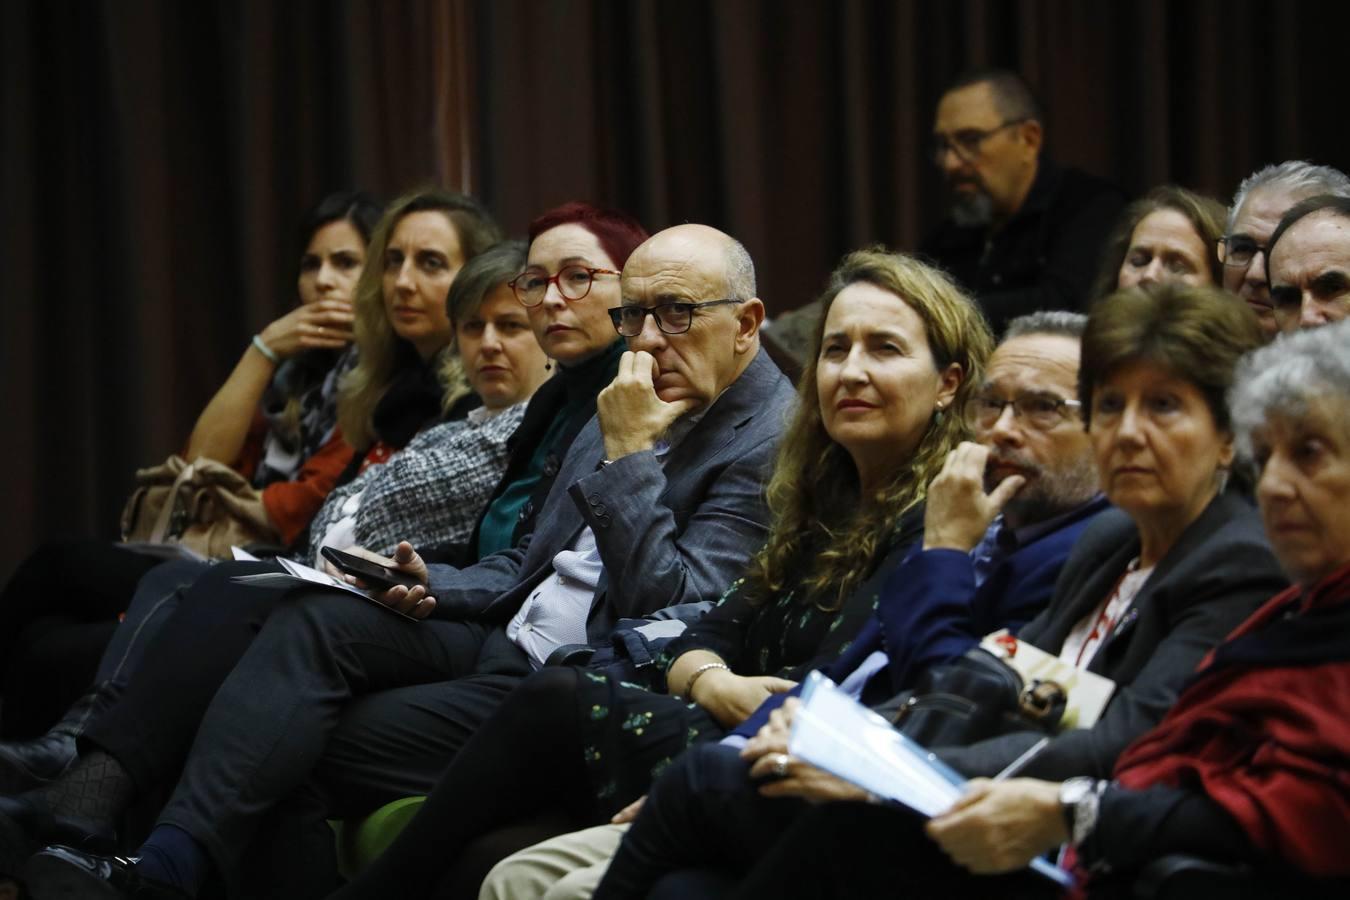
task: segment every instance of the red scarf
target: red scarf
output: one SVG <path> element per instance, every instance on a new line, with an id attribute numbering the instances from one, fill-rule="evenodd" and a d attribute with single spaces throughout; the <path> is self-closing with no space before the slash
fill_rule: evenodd
<path id="1" fill-rule="evenodd" d="M 1136 789 L 1158 784 L 1198 787 L 1229 812 L 1258 849 L 1312 876 L 1350 876 L 1350 567 L 1345 567 L 1305 592 L 1295 587 L 1270 600 L 1209 656 L 1160 725 L 1134 742 L 1117 761 L 1115 775 L 1120 784 Z"/>

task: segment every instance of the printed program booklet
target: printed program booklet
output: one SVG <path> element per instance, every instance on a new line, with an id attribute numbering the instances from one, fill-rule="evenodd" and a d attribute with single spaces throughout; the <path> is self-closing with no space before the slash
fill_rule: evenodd
<path id="1" fill-rule="evenodd" d="M 807 676 L 788 745 L 791 754 L 860 787 L 882 799 L 897 803 L 929 818 L 945 812 L 964 793 L 966 779 L 926 749 L 895 730 L 884 718 L 865 708 L 818 671 Z M 1073 887 L 1073 875 L 1040 857 L 1030 864 L 1030 869 L 1066 887 Z"/>
<path id="2" fill-rule="evenodd" d="M 359 588 L 319 570 L 278 556 L 274 561 L 285 571 L 235 576 L 230 581 L 242 584 L 268 587 L 291 588 L 303 587 L 308 584 L 315 585 L 350 594 L 377 605 L 388 612 L 415 622 L 420 620 L 407 615 L 377 600 L 371 591 Z M 236 554 L 236 559 L 244 558 Z"/>

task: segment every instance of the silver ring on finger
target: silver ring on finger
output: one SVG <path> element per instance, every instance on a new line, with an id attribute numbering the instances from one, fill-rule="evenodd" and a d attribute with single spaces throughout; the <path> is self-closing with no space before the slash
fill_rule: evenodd
<path id="1" fill-rule="evenodd" d="M 773 764 L 773 773 L 779 778 L 786 778 L 789 774 L 788 766 L 791 758 L 786 754 L 780 753 L 775 756 Z"/>

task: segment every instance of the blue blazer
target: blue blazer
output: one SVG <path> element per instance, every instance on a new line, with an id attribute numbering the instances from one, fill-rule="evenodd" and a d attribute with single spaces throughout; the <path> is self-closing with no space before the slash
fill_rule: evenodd
<path id="1" fill-rule="evenodd" d="M 888 696 L 908 688 L 916 675 L 931 666 L 959 657 L 987 634 L 1005 626 L 1014 632 L 1041 612 L 1050 601 L 1060 571 L 1084 528 L 1109 505 L 1100 497 L 1079 508 L 1058 527 L 1015 551 L 996 566 L 979 588 L 975 588 L 973 563 L 970 554 L 955 550 L 916 551 L 894 571 L 882 592 L 877 609 L 851 644 L 826 673 L 839 683 L 875 651 L 885 650 L 889 661 L 887 669 L 872 678 L 890 677 Z M 766 722 L 770 712 L 796 691 L 768 698 L 734 733 L 751 737 Z"/>
<path id="2" fill-rule="evenodd" d="M 979 643 L 983 636 L 1004 627 L 1015 633 L 1048 606 L 1059 575 L 1076 541 L 1090 522 L 1109 505 L 1104 498 L 1098 498 L 1073 511 L 1060 526 L 1019 548 L 997 565 L 977 590 L 971 554 L 948 548 L 916 552 L 891 577 L 881 595 L 877 611 L 854 642 L 827 674 L 836 681 L 842 680 L 875 651 L 884 649 L 888 656 L 889 696 L 911 687 L 914 677 L 932 666 L 958 657 Z"/>

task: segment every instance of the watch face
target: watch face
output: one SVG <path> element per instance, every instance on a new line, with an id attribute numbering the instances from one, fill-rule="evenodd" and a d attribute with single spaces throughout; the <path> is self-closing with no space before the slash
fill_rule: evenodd
<path id="1" fill-rule="evenodd" d="M 1076 777 L 1066 781 L 1061 785 L 1059 796 L 1061 804 L 1065 806 L 1074 806 L 1093 789 L 1094 785 L 1093 779 L 1082 777 Z"/>
<path id="2" fill-rule="evenodd" d="M 1098 811 L 1099 794 L 1097 780 L 1086 777 L 1078 777 L 1062 783 L 1060 791 L 1060 802 L 1065 815 L 1071 842 L 1076 845 L 1081 844 L 1095 827 Z"/>

